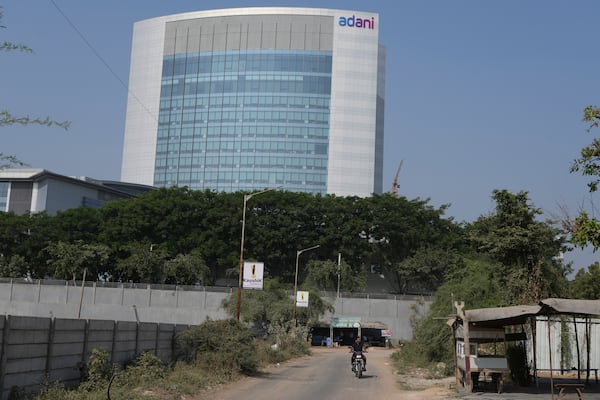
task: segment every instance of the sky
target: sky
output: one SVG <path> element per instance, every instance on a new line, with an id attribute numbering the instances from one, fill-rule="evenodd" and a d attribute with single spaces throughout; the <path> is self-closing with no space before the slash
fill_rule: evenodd
<path id="1" fill-rule="evenodd" d="M 401 161 L 398 193 L 410 199 L 428 199 L 432 206 L 450 205 L 445 214 L 459 222 L 471 222 L 494 211 L 492 190 L 527 191 L 532 204 L 544 212 L 542 218 L 563 217 L 565 209 L 572 218 L 581 209 L 593 211 L 594 196 L 587 192 L 586 179 L 569 171 L 572 162 L 599 131 L 588 133 L 582 116 L 585 105 L 600 105 L 600 53 L 598 49 L 600 2 L 593 0 L 489 0 L 435 0 L 253 1 L 221 0 L 217 2 L 182 0 L 3 0 L 0 40 L 29 45 L 34 53 L 2 52 L 0 66 L 0 110 L 9 110 L 12 114 L 46 117 L 73 122 L 70 129 L 12 126 L 0 129 L 0 153 L 14 155 L 34 168 L 42 168 L 64 175 L 116 180 L 120 178 L 133 22 L 159 16 L 207 9 L 256 6 L 314 7 L 379 12 L 380 42 L 387 50 L 385 109 L 384 191 L 389 191 Z M 600 259 L 587 249 L 566 254 L 576 270 Z"/>

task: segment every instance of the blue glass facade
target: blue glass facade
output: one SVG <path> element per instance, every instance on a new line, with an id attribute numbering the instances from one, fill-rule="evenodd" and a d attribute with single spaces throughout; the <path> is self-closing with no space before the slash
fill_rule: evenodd
<path id="1" fill-rule="evenodd" d="M 0 182 L 0 211 L 8 211 L 8 198 L 9 182 Z"/>
<path id="2" fill-rule="evenodd" d="M 327 193 L 329 127 L 332 66 L 332 55 L 330 51 L 298 50 L 236 50 L 166 55 L 163 59 L 162 80 L 154 178 L 154 186 L 187 186 L 193 189 L 210 189 L 220 191 L 250 191 L 258 187 L 271 187 L 282 186 L 285 190 L 323 194 Z"/>

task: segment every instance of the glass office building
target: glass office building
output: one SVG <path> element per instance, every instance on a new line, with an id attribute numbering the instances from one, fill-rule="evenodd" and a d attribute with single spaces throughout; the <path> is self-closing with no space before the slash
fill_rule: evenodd
<path id="1" fill-rule="evenodd" d="M 283 190 L 324 194 L 368 196 L 382 191 L 384 80 L 385 70 L 385 52 L 378 42 L 379 18 L 377 14 L 355 11 L 295 8 L 247 8 L 194 12 L 145 20 L 134 25 L 129 91 L 121 180 L 162 187 L 177 186 L 220 191 L 251 191 L 280 186 Z"/>

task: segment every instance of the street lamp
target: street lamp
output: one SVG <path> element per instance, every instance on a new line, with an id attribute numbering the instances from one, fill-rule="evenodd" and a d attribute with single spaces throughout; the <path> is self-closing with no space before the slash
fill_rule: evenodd
<path id="1" fill-rule="evenodd" d="M 236 317 L 238 321 L 240 320 L 241 298 L 241 294 L 243 278 L 243 257 L 244 247 L 245 225 L 246 213 L 247 201 L 253 197 L 260 194 L 278 189 L 279 188 L 273 188 L 267 189 L 257 192 L 248 194 L 244 194 L 243 211 L 241 234 L 240 256 L 239 261 L 239 276 L 237 298 L 237 308 Z"/>
<path id="2" fill-rule="evenodd" d="M 299 264 L 299 256 L 304 252 L 318 248 L 321 245 L 316 245 L 311 247 L 300 250 L 297 250 L 296 254 L 295 271 L 294 294 L 294 298 L 293 317 L 292 315 L 293 324 L 292 329 L 295 331 L 297 321 L 296 320 L 296 313 L 297 291 L 298 270 Z"/>

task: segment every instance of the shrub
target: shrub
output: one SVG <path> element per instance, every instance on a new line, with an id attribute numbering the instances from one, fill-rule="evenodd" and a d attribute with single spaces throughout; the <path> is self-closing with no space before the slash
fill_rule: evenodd
<path id="1" fill-rule="evenodd" d="M 92 391 L 106 388 L 113 374 L 113 367 L 109 362 L 108 352 L 104 349 L 93 349 L 90 355 L 88 362 L 82 367 L 82 377 L 84 381 L 80 386 L 81 389 L 87 391 Z"/>
<path id="2" fill-rule="evenodd" d="M 254 332 L 248 327 L 233 319 L 216 321 L 208 320 L 199 326 L 179 333 L 176 337 L 175 345 L 176 349 L 175 354 L 177 360 L 182 360 L 200 367 L 205 366 L 210 369 L 211 373 L 220 373 L 230 376 L 237 373 L 252 374 L 256 372 L 258 368 L 257 352 L 254 343 Z"/>

